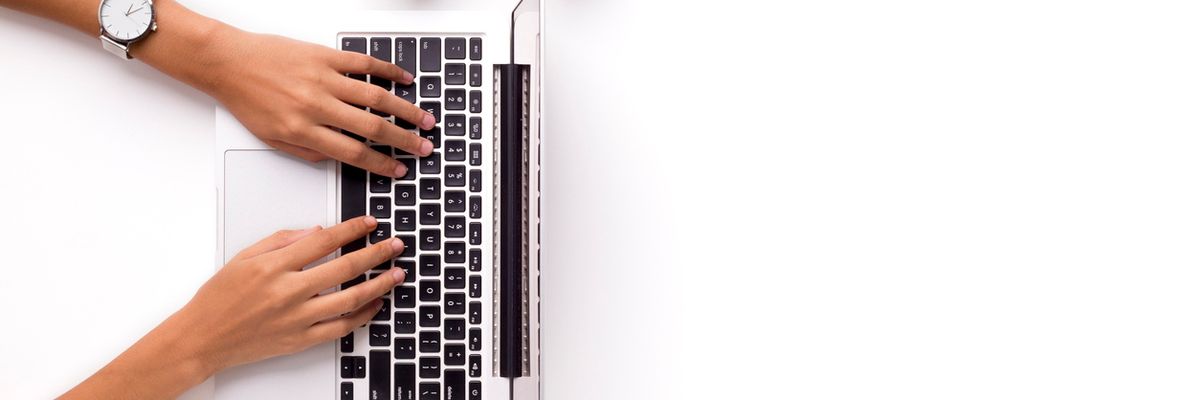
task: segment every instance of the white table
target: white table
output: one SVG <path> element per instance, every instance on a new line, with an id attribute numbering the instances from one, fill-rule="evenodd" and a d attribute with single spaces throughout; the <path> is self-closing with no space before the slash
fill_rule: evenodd
<path id="1" fill-rule="evenodd" d="M 850 2 L 563 1 L 549 3 L 544 238 L 546 336 L 545 391 L 551 399 L 768 398 L 1196 398 L 1200 264 L 1200 158 L 1196 5 L 1185 2 Z M 0 11 L 0 112 L 5 151 L 0 156 L 0 248 L 6 256 L 0 278 L 0 398 L 52 397 L 87 376 L 184 303 L 212 271 L 214 240 L 210 99 L 139 64 L 117 62 L 91 38 L 8 11 Z M 263 16 L 222 2 L 204 2 L 193 7 L 234 23 Z M 372 2 L 378 6 L 454 7 L 466 1 Z M 320 7 L 319 1 L 262 0 L 255 7 Z M 137 107 L 138 113 L 108 110 L 110 105 Z"/>

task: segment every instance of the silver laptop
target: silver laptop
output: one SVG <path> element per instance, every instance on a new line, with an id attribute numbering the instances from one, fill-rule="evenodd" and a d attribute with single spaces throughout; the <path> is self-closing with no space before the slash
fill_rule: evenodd
<path id="1" fill-rule="evenodd" d="M 436 148 L 432 156 L 419 159 L 394 148 L 367 143 L 409 164 L 409 175 L 400 179 L 377 176 L 338 162 L 308 163 L 271 148 L 251 135 L 223 107 L 216 110 L 216 137 L 218 217 L 218 268 L 245 246 L 277 230 L 331 224 L 368 213 L 380 219 L 379 230 L 341 250 L 345 253 L 390 236 L 401 237 L 409 247 L 400 257 L 370 272 L 379 273 L 394 265 L 408 270 L 408 280 L 385 297 L 386 306 L 371 323 L 336 342 L 320 345 L 305 352 L 231 369 L 214 377 L 215 399 L 393 399 L 416 400 L 539 399 L 539 142 L 542 6 L 539 0 L 524 0 L 482 5 L 469 10 L 439 11 L 353 10 L 281 18 L 274 27 L 251 27 L 350 51 L 361 52 L 399 65 L 416 75 L 416 84 L 405 87 L 378 81 L 402 97 L 433 113 L 439 121 L 435 129 L 418 133 L 432 140 Z M 369 278 L 370 274 L 342 284 L 344 288 Z"/>

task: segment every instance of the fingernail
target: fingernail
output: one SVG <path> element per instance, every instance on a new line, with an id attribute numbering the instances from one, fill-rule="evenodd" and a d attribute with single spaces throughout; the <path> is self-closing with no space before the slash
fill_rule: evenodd
<path id="1" fill-rule="evenodd" d="M 402 163 L 398 163 L 394 171 L 395 175 L 394 177 L 399 178 L 405 176 L 407 172 L 407 167 Z"/>
<path id="2" fill-rule="evenodd" d="M 403 251 L 405 245 L 401 239 L 397 238 L 393 238 L 390 244 L 392 249 L 395 253 L 399 253 Z"/>
<path id="3" fill-rule="evenodd" d="M 433 149 L 433 145 L 431 141 L 425 138 L 422 143 L 420 149 L 421 154 L 428 155 L 432 153 Z"/>
<path id="4" fill-rule="evenodd" d="M 365 216 L 363 220 L 368 227 L 373 227 L 376 225 L 377 221 L 374 217 L 373 217 L 369 215 Z"/>
<path id="5" fill-rule="evenodd" d="M 413 82 L 415 78 L 411 73 L 407 71 L 403 71 L 403 83 L 409 84 Z"/>
<path id="6" fill-rule="evenodd" d="M 424 117 L 422 121 L 422 129 L 428 130 L 434 128 L 436 121 L 433 115 L 427 113 Z"/>
<path id="7" fill-rule="evenodd" d="M 397 268 L 393 268 L 391 273 L 397 286 L 404 282 L 405 277 L 405 273 L 404 273 L 403 269 Z"/>

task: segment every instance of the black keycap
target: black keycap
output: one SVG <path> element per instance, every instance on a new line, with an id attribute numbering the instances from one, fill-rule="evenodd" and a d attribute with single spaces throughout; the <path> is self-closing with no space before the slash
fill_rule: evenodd
<path id="1" fill-rule="evenodd" d="M 372 319 L 374 321 L 388 321 L 390 316 L 391 308 L 389 299 L 382 299 L 383 304 Z M 381 325 L 378 327 L 386 332 L 386 325 Z M 374 343 L 374 337 L 372 337 L 372 346 L 376 346 L 378 345 Z M 384 343 L 379 345 L 378 346 L 385 346 L 388 344 Z M 370 278 L 374 279 L 374 275 Z M 373 324 L 372 329 L 375 329 Z M 374 330 L 371 332 L 374 333 Z"/>
<path id="2" fill-rule="evenodd" d="M 420 268 L 419 270 L 422 277 L 435 277 L 439 275 L 441 268 L 440 255 L 434 254 L 422 254 L 419 259 Z"/>
<path id="3" fill-rule="evenodd" d="M 440 174 L 441 170 L 441 156 L 439 152 L 434 152 L 429 155 L 430 156 L 422 157 L 419 162 L 420 166 L 420 172 L 423 174 Z"/>
<path id="4" fill-rule="evenodd" d="M 393 333 L 402 334 L 408 333 L 409 334 L 416 332 L 415 325 L 416 315 L 412 312 L 394 312 Z"/>
<path id="5" fill-rule="evenodd" d="M 470 38 L 469 52 L 471 60 L 478 61 L 482 59 L 482 43 L 481 38 Z"/>
<path id="6" fill-rule="evenodd" d="M 342 50 L 347 51 L 364 54 L 367 54 L 367 39 L 362 37 L 348 37 L 342 39 L 341 48 Z M 367 76 L 359 74 L 350 74 L 349 76 L 353 79 L 365 81 Z"/>
<path id="7" fill-rule="evenodd" d="M 465 167 L 460 165 L 448 165 L 445 169 L 445 180 L 447 187 L 461 187 L 466 185 L 467 176 Z"/>
<path id="8" fill-rule="evenodd" d="M 481 269 L 481 263 L 482 259 L 481 250 L 476 248 L 470 250 L 469 261 L 469 267 L 471 271 L 475 272 L 479 272 Z"/>
<path id="9" fill-rule="evenodd" d="M 416 176 L 416 160 L 412 158 L 406 158 L 397 159 L 406 166 L 406 174 L 399 179 L 403 180 L 414 180 Z"/>
<path id="10" fill-rule="evenodd" d="M 342 199 L 341 212 L 342 222 L 366 214 L 366 204 L 367 180 L 366 171 L 355 167 L 343 164 L 342 169 L 341 195 Z"/>
<path id="11" fill-rule="evenodd" d="M 475 87 L 480 87 L 482 80 L 482 69 L 480 64 L 471 64 L 469 68 L 469 82 L 470 86 Z"/>
<path id="12" fill-rule="evenodd" d="M 393 264 L 396 267 L 401 269 L 405 271 L 405 277 L 404 282 L 414 282 L 416 274 L 415 271 L 414 264 L 412 260 L 395 260 Z M 397 307 L 401 307 L 398 304 Z"/>
<path id="13" fill-rule="evenodd" d="M 482 293 L 481 282 L 483 281 L 479 275 L 471 275 L 469 279 L 468 290 L 469 294 L 471 298 L 480 298 Z"/>
<path id="14" fill-rule="evenodd" d="M 469 203 L 469 217 L 473 219 L 477 219 L 481 218 L 482 208 L 482 203 L 481 196 L 471 196 Z"/>
<path id="15" fill-rule="evenodd" d="M 476 378 L 481 376 L 482 369 L 481 358 L 480 354 L 473 354 L 469 356 L 468 368 L 468 372 L 470 376 Z"/>
<path id="16" fill-rule="evenodd" d="M 447 318 L 444 332 L 446 340 L 463 340 L 466 335 L 466 321 L 461 318 Z"/>
<path id="17" fill-rule="evenodd" d="M 370 200 L 369 210 L 372 216 L 376 218 L 389 218 L 392 207 L 390 201 L 387 197 L 372 197 Z"/>
<path id="18" fill-rule="evenodd" d="M 466 208 L 466 194 L 462 191 L 457 190 L 446 192 L 446 198 L 444 204 L 445 211 L 448 213 L 453 212 L 464 212 Z"/>
<path id="19" fill-rule="evenodd" d="M 468 400 L 482 400 L 482 393 L 481 382 L 477 381 L 471 381 L 469 384 Z"/>
<path id="20" fill-rule="evenodd" d="M 466 287 L 466 270 L 461 267 L 447 267 L 445 271 L 444 284 L 446 289 L 462 289 Z"/>
<path id="21" fill-rule="evenodd" d="M 482 334 L 480 328 L 472 328 L 469 332 L 469 338 L 468 343 L 470 351 L 480 351 L 482 346 L 481 339 Z"/>
<path id="22" fill-rule="evenodd" d="M 420 286 L 419 291 L 419 299 L 424 302 L 436 302 L 440 301 L 440 284 L 438 280 L 429 279 L 419 281 Z M 426 307 L 422 307 L 422 311 L 424 311 Z"/>
<path id="23" fill-rule="evenodd" d="M 478 90 L 471 90 L 469 96 L 470 112 L 474 113 L 478 113 L 482 112 L 482 92 Z"/>
<path id="24" fill-rule="evenodd" d="M 420 70 L 423 72 L 440 72 L 442 59 L 441 56 L 441 38 L 422 38 L 420 41 L 421 50 L 419 58 L 420 64 Z"/>
<path id="25" fill-rule="evenodd" d="M 365 282 L 365 276 L 360 275 L 341 284 L 341 289 L 343 290 L 348 289 L 361 283 Z"/>
<path id="26" fill-rule="evenodd" d="M 420 102 L 420 108 L 428 112 L 434 116 L 436 122 L 441 122 L 442 117 L 441 112 L 441 106 L 440 102 L 432 101 L 428 102 Z M 435 148 L 437 145 L 435 142 Z"/>
<path id="27" fill-rule="evenodd" d="M 441 192 L 441 182 L 439 178 L 421 178 L 418 189 L 420 192 L 420 198 L 426 200 L 439 199 Z"/>
<path id="28" fill-rule="evenodd" d="M 441 233 L 439 229 L 422 229 L 420 232 L 420 249 L 422 250 L 435 251 L 440 249 L 441 241 Z"/>
<path id="29" fill-rule="evenodd" d="M 415 38 L 405 37 L 395 39 L 395 64 L 411 74 L 416 75 L 417 56 L 416 49 L 416 42 Z"/>
<path id="30" fill-rule="evenodd" d="M 447 140 L 444 148 L 445 156 L 447 161 L 463 161 L 467 158 L 466 143 L 464 140 Z"/>
<path id="31" fill-rule="evenodd" d="M 416 237 L 412 235 L 398 235 L 397 237 L 401 239 L 402 243 L 405 245 L 404 249 L 400 255 L 401 258 L 407 258 L 414 257 L 416 252 L 416 246 L 414 245 L 417 241 Z"/>
<path id="32" fill-rule="evenodd" d="M 410 103 L 417 103 L 416 83 L 405 85 L 397 84 L 395 86 L 395 95 Z M 408 121 L 398 117 L 396 119 L 396 124 L 405 129 L 414 129 L 415 125 Z"/>
<path id="33" fill-rule="evenodd" d="M 445 78 L 445 83 L 448 85 L 462 85 L 466 84 L 467 76 L 467 68 L 465 64 L 459 63 L 446 63 Z"/>
<path id="34" fill-rule="evenodd" d="M 419 348 L 422 353 L 436 353 L 441 351 L 441 347 L 440 337 L 438 331 L 421 331 L 419 335 Z"/>
<path id="35" fill-rule="evenodd" d="M 390 344 L 391 338 L 388 325 L 380 324 L 371 324 L 369 327 L 369 342 L 370 346 L 387 346 Z M 384 320 L 386 320 L 385 316 Z"/>
<path id="36" fill-rule="evenodd" d="M 373 244 L 392 237 L 392 229 L 390 223 L 379 222 L 381 223 L 377 223 L 376 229 L 372 231 L 369 235 L 369 242 Z"/>
<path id="37" fill-rule="evenodd" d="M 370 55 L 375 58 L 388 63 L 392 63 L 392 45 L 390 37 L 375 37 L 370 39 Z M 371 83 L 381 87 L 387 90 L 392 90 L 392 82 L 382 77 L 371 76 Z"/>
<path id="38" fill-rule="evenodd" d="M 421 97 L 440 98 L 442 94 L 441 85 L 441 78 L 437 76 L 424 76 L 419 79 L 419 90 Z"/>
<path id="39" fill-rule="evenodd" d="M 445 371 L 444 386 L 444 400 L 467 400 L 466 385 L 464 371 L 460 369 L 448 369 Z M 449 360 L 446 364 L 450 365 Z"/>
<path id="40" fill-rule="evenodd" d="M 415 185 L 401 185 L 395 185 L 394 204 L 397 206 L 411 206 L 416 204 L 417 190 Z"/>
<path id="41" fill-rule="evenodd" d="M 351 241 L 341 248 L 341 255 L 346 255 L 361 249 L 365 247 L 366 240 L 362 238 L 358 238 Z"/>
<path id="42" fill-rule="evenodd" d="M 352 332 L 340 338 L 340 351 L 343 353 L 349 353 L 353 352 L 354 348 L 354 333 Z"/>
<path id="43" fill-rule="evenodd" d="M 390 352 L 386 350 L 373 350 L 369 353 L 370 361 L 368 399 L 390 399 L 394 397 L 392 393 L 391 375 L 392 364 Z"/>
<path id="44" fill-rule="evenodd" d="M 371 268 L 374 270 L 386 270 L 390 268 L 392 266 L 392 262 L 388 261 L 385 261 Z M 377 274 L 372 272 L 371 277 L 372 278 L 374 278 Z"/>
<path id="45" fill-rule="evenodd" d="M 472 169 L 470 172 L 469 183 L 469 190 L 472 192 L 480 192 L 482 189 L 482 174 L 480 170 L 476 169 Z"/>
<path id="46" fill-rule="evenodd" d="M 439 205 L 435 203 L 424 203 L 420 205 L 420 211 L 419 220 L 422 225 L 437 225 L 439 222 L 441 214 Z"/>
<path id="47" fill-rule="evenodd" d="M 420 377 L 423 378 L 431 378 L 435 379 L 439 377 L 440 373 L 440 360 L 436 357 L 422 357 L 419 359 Z"/>
<path id="48" fill-rule="evenodd" d="M 369 148 L 384 155 L 391 156 L 392 154 L 392 147 L 384 145 L 373 145 Z"/>
<path id="49" fill-rule="evenodd" d="M 426 306 L 421 306 L 418 313 L 419 325 L 422 327 L 438 327 L 441 323 L 441 318 L 440 307 L 437 305 L 430 305 Z"/>
<path id="50" fill-rule="evenodd" d="M 416 343 L 414 338 L 408 337 L 399 337 L 394 339 L 393 354 L 396 359 L 412 359 L 416 357 Z"/>
<path id="51" fill-rule="evenodd" d="M 462 89 L 446 89 L 446 110 L 466 110 L 466 91 Z"/>
<path id="52" fill-rule="evenodd" d="M 396 400 L 417 400 L 416 395 L 417 390 L 416 385 L 416 365 L 409 363 L 397 363 L 394 367 L 395 390 Z"/>
<path id="53" fill-rule="evenodd" d="M 472 139 L 482 139 L 482 122 L 481 117 L 471 117 L 469 120 L 469 137 Z"/>
<path id="54" fill-rule="evenodd" d="M 445 226 L 446 237 L 457 238 L 461 238 L 466 236 L 466 225 L 465 218 L 460 216 L 446 216 L 444 228 Z"/>
<path id="55" fill-rule="evenodd" d="M 417 223 L 416 212 L 410 209 L 396 209 L 394 213 L 394 221 L 397 231 L 406 232 L 415 231 Z"/>
<path id="56" fill-rule="evenodd" d="M 461 114 L 446 114 L 444 122 L 446 136 L 463 136 L 466 130 L 465 128 L 466 120 L 465 116 Z"/>
<path id="57" fill-rule="evenodd" d="M 354 396 L 353 385 L 351 382 L 342 382 L 340 386 L 341 387 L 340 392 L 340 396 L 341 400 L 354 400 Z"/>
<path id="58" fill-rule="evenodd" d="M 444 303 L 445 311 L 447 315 L 453 314 L 458 315 L 464 314 L 466 312 L 465 295 L 462 293 L 446 293 Z"/>
<path id="59" fill-rule="evenodd" d="M 482 163 L 482 149 L 481 144 L 477 143 L 471 143 L 469 146 L 469 157 L 471 166 L 480 166 Z"/>
<path id="60" fill-rule="evenodd" d="M 446 38 L 446 46 L 445 55 L 447 59 L 466 59 L 467 45 L 465 38 Z"/>
<path id="61" fill-rule="evenodd" d="M 366 358 L 362 356 L 343 356 L 341 359 L 341 374 L 342 378 L 362 378 L 366 376 Z"/>
<path id="62" fill-rule="evenodd" d="M 419 400 L 442 400 L 440 393 L 440 385 L 436 382 L 422 382 L 419 389 L 420 395 Z"/>
<path id="63" fill-rule="evenodd" d="M 469 302 L 468 322 L 473 325 L 478 325 L 482 323 L 481 318 L 481 302 L 475 301 Z"/>
<path id="64" fill-rule="evenodd" d="M 461 263 L 465 262 L 465 243 L 461 242 L 447 242 L 444 255 L 447 263 Z"/>
<path id="65" fill-rule="evenodd" d="M 470 225 L 469 231 L 470 229 L 469 243 L 473 245 L 480 245 L 482 240 L 482 228 L 481 223 L 473 222 Z"/>
<path id="66" fill-rule="evenodd" d="M 435 149 L 441 148 L 441 128 L 436 126 L 428 130 L 421 130 L 417 133 L 421 136 L 431 141 Z"/>
<path id="67" fill-rule="evenodd" d="M 398 286 L 393 290 L 393 296 L 396 304 L 396 308 L 401 309 L 405 309 L 414 308 L 416 305 L 416 288 L 411 285 L 404 285 Z M 406 281 L 409 276 L 413 276 L 416 274 L 408 273 L 407 272 Z"/>

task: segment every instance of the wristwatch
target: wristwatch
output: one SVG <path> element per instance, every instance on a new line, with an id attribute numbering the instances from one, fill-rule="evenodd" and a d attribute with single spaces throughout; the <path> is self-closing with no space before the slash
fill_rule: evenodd
<path id="1" fill-rule="evenodd" d="M 110 52 L 120 57 L 127 59 L 133 59 L 129 52 L 129 46 L 138 41 L 143 39 L 156 30 L 155 11 L 152 0 L 102 0 L 99 8 L 100 40 L 103 47 Z"/>

